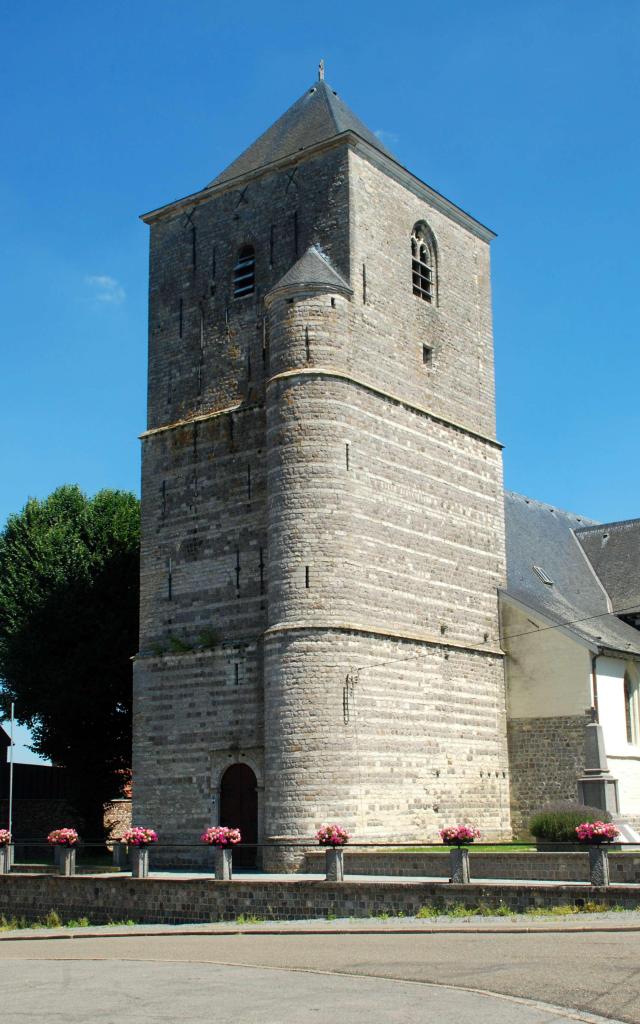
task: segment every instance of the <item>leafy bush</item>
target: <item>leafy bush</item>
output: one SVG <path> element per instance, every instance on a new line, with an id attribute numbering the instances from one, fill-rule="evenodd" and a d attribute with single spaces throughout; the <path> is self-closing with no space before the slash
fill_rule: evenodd
<path id="1" fill-rule="evenodd" d="M 580 804 L 576 802 L 561 802 L 550 804 L 533 816 L 529 824 L 529 830 L 536 839 L 548 842 L 568 842 L 575 843 L 577 839 L 575 828 L 583 822 L 611 821 L 611 814 L 601 809 Z"/>

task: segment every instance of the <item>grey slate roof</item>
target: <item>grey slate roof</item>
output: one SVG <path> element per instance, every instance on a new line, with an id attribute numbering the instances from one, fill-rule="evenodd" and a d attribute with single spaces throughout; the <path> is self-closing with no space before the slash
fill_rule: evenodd
<path id="1" fill-rule="evenodd" d="M 351 288 L 341 275 L 334 269 L 329 260 L 316 246 L 311 246 L 283 276 L 271 291 L 308 285 L 324 287 L 335 290 L 352 292 Z"/>
<path id="2" fill-rule="evenodd" d="M 579 638 L 594 646 L 640 655 L 640 632 L 609 613 L 607 598 L 575 534 L 574 530 L 598 526 L 592 521 L 511 492 L 505 492 L 505 509 L 507 570 L 507 594 L 557 624 L 571 623 L 566 627 Z M 553 581 L 552 585 L 544 584 L 533 568 L 535 564 Z"/>
<path id="3" fill-rule="evenodd" d="M 209 184 L 216 185 L 251 172 L 348 131 L 353 132 L 387 156 L 394 157 L 380 141 L 346 105 L 324 80 L 316 82 L 269 128 L 231 164 Z"/>
<path id="4" fill-rule="evenodd" d="M 611 599 L 614 609 L 621 611 L 640 610 L 640 519 L 589 526 L 576 531 L 576 535 L 589 560 Z"/>

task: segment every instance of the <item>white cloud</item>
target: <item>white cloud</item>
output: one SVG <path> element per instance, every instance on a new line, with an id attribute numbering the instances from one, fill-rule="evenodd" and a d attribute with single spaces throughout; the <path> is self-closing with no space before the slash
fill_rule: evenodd
<path id="1" fill-rule="evenodd" d="M 374 134 L 384 145 L 393 145 L 399 141 L 399 135 L 389 131 L 379 129 L 374 132 Z"/>
<path id="2" fill-rule="evenodd" d="M 120 304 L 124 302 L 126 295 L 124 288 L 120 285 L 118 281 L 112 277 L 107 275 L 90 275 L 85 278 L 85 282 L 92 290 L 94 298 L 100 302 L 110 304 Z"/>

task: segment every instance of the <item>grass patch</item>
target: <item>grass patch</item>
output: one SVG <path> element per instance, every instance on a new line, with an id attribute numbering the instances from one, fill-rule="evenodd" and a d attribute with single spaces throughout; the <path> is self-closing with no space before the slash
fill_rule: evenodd
<path id="1" fill-rule="evenodd" d="M 18 930 L 30 927 L 24 918 L 18 918 L 14 917 L 8 918 L 4 915 L 0 915 L 0 931 Z"/>
<path id="2" fill-rule="evenodd" d="M 257 916 L 249 914 L 246 915 L 243 913 L 236 918 L 236 924 L 243 925 L 248 925 L 262 923 L 263 919 Z"/>
<path id="3" fill-rule="evenodd" d="M 92 926 L 91 920 L 87 917 L 71 918 L 67 920 L 63 920 L 58 912 L 51 909 L 44 918 L 33 921 L 27 921 L 25 917 L 8 917 L 0 914 L 0 932 L 18 930 L 70 928 L 87 928 Z M 117 921 L 109 921 L 107 925 L 113 927 L 132 926 L 137 923 L 131 919 Z"/>
<path id="4" fill-rule="evenodd" d="M 476 843 L 468 846 L 471 855 L 478 853 L 503 853 L 512 854 L 536 852 L 537 847 L 532 844 L 485 845 Z M 371 851 L 375 855 L 382 855 L 386 853 L 422 853 L 447 854 L 455 847 L 440 845 L 433 846 L 398 847 L 383 851 Z M 353 852 L 365 852 L 353 849 Z"/>
<path id="5" fill-rule="evenodd" d="M 438 917 L 442 913 L 445 911 L 440 911 L 439 909 L 432 906 L 425 905 L 425 906 L 420 907 L 415 916 L 418 919 L 425 919 Z"/>
<path id="6" fill-rule="evenodd" d="M 431 905 L 422 906 L 414 916 L 418 919 L 431 919 L 439 917 L 458 919 L 477 917 L 517 917 L 518 913 L 535 918 L 572 916 L 582 914 L 611 912 L 624 913 L 626 909 L 619 905 L 609 906 L 605 904 L 587 900 L 582 905 L 564 904 L 548 907 L 531 907 L 522 913 L 511 910 L 506 904 L 501 903 L 496 906 L 480 903 L 474 907 L 468 907 L 463 904 L 450 905 L 445 907 L 439 907 Z"/>

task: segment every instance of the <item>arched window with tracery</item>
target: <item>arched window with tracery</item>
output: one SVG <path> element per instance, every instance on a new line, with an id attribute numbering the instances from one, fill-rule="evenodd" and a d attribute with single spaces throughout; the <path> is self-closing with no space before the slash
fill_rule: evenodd
<path id="1" fill-rule="evenodd" d="M 437 286 L 435 241 L 431 232 L 426 223 L 421 221 L 415 224 L 411 236 L 412 276 L 412 282 L 413 294 L 430 303 L 435 303 Z"/>
<path id="2" fill-rule="evenodd" d="M 238 253 L 238 258 L 233 271 L 233 290 L 234 298 L 239 298 L 254 293 L 255 289 L 255 251 L 253 246 L 249 245 L 242 246 Z"/>

